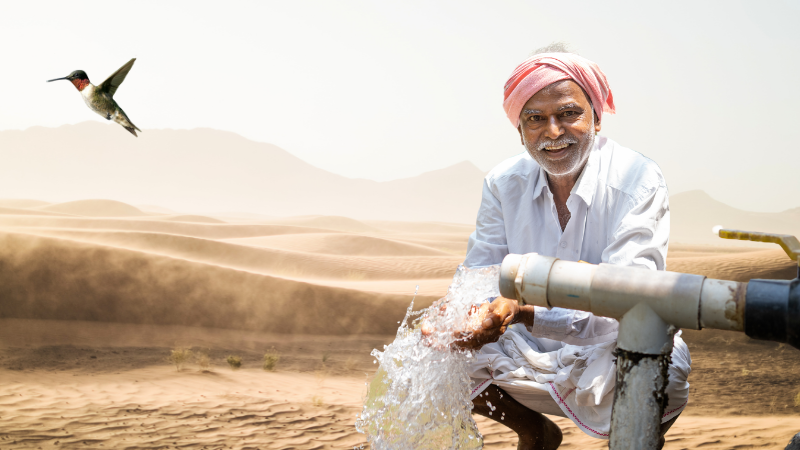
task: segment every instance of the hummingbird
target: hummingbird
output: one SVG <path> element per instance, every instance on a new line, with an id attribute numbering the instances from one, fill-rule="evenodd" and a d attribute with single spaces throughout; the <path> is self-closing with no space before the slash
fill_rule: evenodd
<path id="1" fill-rule="evenodd" d="M 48 82 L 60 80 L 68 80 L 77 88 L 86 104 L 90 109 L 108 120 L 113 120 L 118 123 L 128 131 L 138 138 L 136 130 L 141 131 L 129 119 L 113 98 L 114 94 L 125 78 L 135 62 L 136 58 L 133 58 L 111 75 L 107 79 L 97 86 L 91 84 L 87 75 L 83 70 L 78 70 L 74 71 L 65 77 L 48 80 Z"/>

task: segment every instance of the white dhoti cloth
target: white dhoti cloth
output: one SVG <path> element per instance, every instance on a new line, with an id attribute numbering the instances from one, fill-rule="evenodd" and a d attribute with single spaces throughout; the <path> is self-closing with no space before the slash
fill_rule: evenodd
<path id="1" fill-rule="evenodd" d="M 581 346 L 534 336 L 521 324 L 515 324 L 495 343 L 485 345 L 477 355 L 470 367 L 470 374 L 472 378 L 471 397 L 472 402 L 491 384 L 495 384 L 524 406 L 541 413 L 570 418 L 584 433 L 597 438 L 608 439 L 616 375 L 616 364 L 613 352 L 616 347 L 616 332 L 609 336 L 611 340 L 590 345 Z M 667 389 L 668 405 L 662 418 L 662 423 L 670 420 L 682 412 L 688 401 L 689 387 L 687 380 L 690 371 L 691 359 L 688 349 L 679 332 L 675 336 L 671 363 L 668 370 L 669 378 Z M 589 315 L 585 315 L 592 321 L 598 318 Z"/>

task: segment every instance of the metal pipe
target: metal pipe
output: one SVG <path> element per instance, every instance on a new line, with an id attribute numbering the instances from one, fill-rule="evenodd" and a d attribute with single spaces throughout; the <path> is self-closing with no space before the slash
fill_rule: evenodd
<path id="1" fill-rule="evenodd" d="M 800 350 L 800 281 L 752 280 L 748 283 L 710 279 L 703 276 L 603 264 L 595 265 L 565 261 L 533 253 L 525 255 L 508 255 L 502 263 L 500 277 L 500 292 L 504 297 L 517 299 L 523 303 L 549 308 L 558 307 L 581 310 L 619 320 L 617 374 L 611 425 L 610 449 L 656 449 L 659 441 L 659 424 L 667 402 L 665 391 L 673 337 L 676 327 L 694 329 L 711 328 L 745 332 L 748 336 L 788 343 Z"/>
<path id="2" fill-rule="evenodd" d="M 619 319 L 635 305 L 644 302 L 666 322 L 681 328 L 700 329 L 704 327 L 740 331 L 744 330 L 744 314 L 746 283 L 709 279 L 703 276 L 604 264 L 594 265 L 560 260 L 536 254 L 508 255 L 501 266 L 500 293 L 505 297 L 518 299 L 525 304 L 546 307 L 557 307 L 587 311 L 603 316 Z"/>
<path id="3" fill-rule="evenodd" d="M 610 436 L 610 448 L 617 450 L 656 450 L 659 444 L 661 419 L 668 401 L 665 391 L 668 381 L 668 368 L 673 345 L 673 339 L 676 328 L 666 322 L 643 301 L 634 306 L 621 317 L 616 353 L 617 357 L 616 383 L 615 387 Z"/>

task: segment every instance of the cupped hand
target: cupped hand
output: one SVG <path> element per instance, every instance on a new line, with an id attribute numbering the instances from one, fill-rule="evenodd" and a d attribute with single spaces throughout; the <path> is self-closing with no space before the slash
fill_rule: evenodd
<path id="1" fill-rule="evenodd" d="M 506 330 L 508 326 L 519 321 L 520 313 L 520 308 L 517 301 L 501 297 L 497 297 L 494 301 L 481 304 L 480 306 L 473 306 L 469 312 L 472 319 L 470 323 L 474 324 L 472 328 L 457 330 L 453 333 L 456 339 L 453 345 L 465 349 L 477 350 L 487 343 L 496 342 Z M 429 321 L 424 321 L 421 326 L 421 333 L 425 338 L 436 331 Z M 442 305 L 438 307 L 442 312 L 446 306 Z"/>
<path id="2" fill-rule="evenodd" d="M 517 300 L 508 299 L 503 297 L 499 297 L 490 303 L 485 303 L 470 313 L 482 319 L 477 328 L 459 331 L 460 337 L 455 343 L 456 346 L 467 349 L 476 350 L 480 349 L 483 345 L 497 341 L 510 325 L 519 321 L 520 308 Z"/>

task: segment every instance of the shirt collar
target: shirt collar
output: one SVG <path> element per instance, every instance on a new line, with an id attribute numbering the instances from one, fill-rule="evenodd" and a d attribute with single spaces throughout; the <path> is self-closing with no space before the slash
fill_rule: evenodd
<path id="1" fill-rule="evenodd" d="M 536 184 L 534 188 L 533 197 L 534 200 L 540 196 L 542 192 L 545 187 L 549 188 L 547 181 L 547 177 L 546 173 L 540 165 L 538 169 L 539 171 L 539 175 Z"/>
<path id="2" fill-rule="evenodd" d="M 583 170 L 570 194 L 575 194 L 583 199 L 587 206 L 591 205 L 598 181 L 599 161 L 600 155 L 598 137 L 596 136 L 592 151 Z M 546 173 L 543 168 L 539 165 L 539 176 L 533 192 L 533 200 L 537 199 L 546 187 L 549 190 Z"/>

